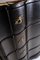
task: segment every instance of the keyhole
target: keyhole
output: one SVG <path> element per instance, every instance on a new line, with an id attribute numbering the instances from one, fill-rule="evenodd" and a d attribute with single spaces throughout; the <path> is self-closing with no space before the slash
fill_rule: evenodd
<path id="1" fill-rule="evenodd" d="M 22 22 L 22 18 L 20 17 L 16 20 L 15 24 L 21 24 Z"/>
<path id="2" fill-rule="evenodd" d="M 20 23 L 20 20 L 18 20 L 18 23 Z"/>

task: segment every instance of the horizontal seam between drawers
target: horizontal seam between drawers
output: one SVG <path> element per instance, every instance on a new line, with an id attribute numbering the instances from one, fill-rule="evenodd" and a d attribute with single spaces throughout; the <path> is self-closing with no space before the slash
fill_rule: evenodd
<path id="1" fill-rule="evenodd" d="M 40 22 L 40 21 L 38 21 L 34 23 L 29 25 L 30 26 L 26 26 L 26 28 L 27 28 Z"/>
<path id="2" fill-rule="evenodd" d="M 38 47 L 40 47 L 40 44 L 28 50 L 29 51 L 30 51 Z"/>

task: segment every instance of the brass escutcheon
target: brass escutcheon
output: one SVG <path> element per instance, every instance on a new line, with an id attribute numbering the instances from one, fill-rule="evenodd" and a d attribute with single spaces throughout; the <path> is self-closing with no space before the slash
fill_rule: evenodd
<path id="1" fill-rule="evenodd" d="M 19 17 L 18 18 L 15 23 L 16 24 L 21 24 L 23 20 L 23 17 L 21 16 Z"/>

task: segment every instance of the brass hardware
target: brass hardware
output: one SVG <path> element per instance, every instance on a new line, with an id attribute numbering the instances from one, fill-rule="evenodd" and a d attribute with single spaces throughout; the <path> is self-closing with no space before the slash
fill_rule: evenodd
<path id="1" fill-rule="evenodd" d="M 15 23 L 16 24 L 21 24 L 23 20 L 22 16 L 18 17 L 18 18 Z"/>
<path id="2" fill-rule="evenodd" d="M 8 6 L 8 3 L 0 3 L 0 6 Z"/>
<path id="3" fill-rule="evenodd" d="M 10 5 L 15 3 L 11 2 L 7 2 L 8 6 L 10 3 Z"/>

